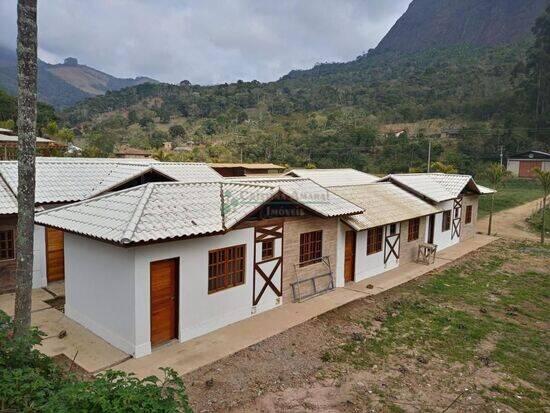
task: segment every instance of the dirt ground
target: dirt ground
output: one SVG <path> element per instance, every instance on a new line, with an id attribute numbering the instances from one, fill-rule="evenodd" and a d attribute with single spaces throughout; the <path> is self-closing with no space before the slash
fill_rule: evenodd
<path id="1" fill-rule="evenodd" d="M 447 266 L 387 292 L 348 304 L 224 359 L 184 376 L 190 400 L 196 412 L 488 412 L 550 411 L 548 365 L 550 342 L 548 335 L 550 249 L 526 242 L 498 241 Z M 537 296 L 529 297 L 529 290 L 518 287 L 528 283 L 538 291 Z M 525 280 L 513 276 L 515 272 L 525 274 Z"/>
<path id="2" fill-rule="evenodd" d="M 530 216 L 540 208 L 541 199 L 539 199 L 510 209 L 504 210 L 494 214 L 493 221 L 493 235 L 514 239 L 526 239 L 534 241 L 540 240 L 540 235 L 532 231 L 527 223 L 526 218 Z M 487 232 L 489 217 L 487 216 L 477 221 L 477 227 L 478 231 L 485 233 Z"/>

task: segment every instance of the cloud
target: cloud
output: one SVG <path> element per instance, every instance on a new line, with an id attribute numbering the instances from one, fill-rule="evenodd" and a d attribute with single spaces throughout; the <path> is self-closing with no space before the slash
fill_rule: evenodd
<path id="1" fill-rule="evenodd" d="M 39 0 L 38 18 L 39 28 L 39 56 L 50 63 L 58 63 L 68 56 L 78 57 L 80 62 L 120 77 L 148 76 L 167 82 L 178 82 L 184 79 L 200 84 L 211 84 L 244 80 L 273 81 L 293 69 L 309 68 L 318 62 L 351 60 L 375 46 L 407 7 L 411 0 L 156 0 Z M 0 45 L 16 48 L 16 1 L 0 1 Z"/>

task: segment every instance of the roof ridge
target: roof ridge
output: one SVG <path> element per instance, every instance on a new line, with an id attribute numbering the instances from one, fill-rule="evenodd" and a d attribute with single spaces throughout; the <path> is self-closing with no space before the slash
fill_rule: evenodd
<path id="1" fill-rule="evenodd" d="M 131 217 L 125 229 L 124 230 L 120 241 L 124 244 L 129 243 L 134 234 L 140 219 L 147 203 L 155 186 L 151 183 L 147 183 L 144 192 Z"/>

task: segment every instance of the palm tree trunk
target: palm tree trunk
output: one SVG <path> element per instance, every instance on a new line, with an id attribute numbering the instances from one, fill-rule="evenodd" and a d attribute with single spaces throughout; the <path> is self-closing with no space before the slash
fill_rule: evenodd
<path id="1" fill-rule="evenodd" d="M 494 207 L 494 194 L 495 193 L 491 194 L 491 203 L 489 217 L 488 230 L 487 234 L 490 235 L 491 235 L 492 229 L 493 211 Z"/>
<path id="2" fill-rule="evenodd" d="M 17 41 L 18 71 L 18 216 L 16 244 L 17 258 L 15 309 L 14 324 L 14 335 L 19 336 L 25 333 L 30 325 L 33 264 L 33 245 L 35 190 L 35 161 L 37 97 L 37 0 L 18 0 L 17 17 L 18 32 Z"/>

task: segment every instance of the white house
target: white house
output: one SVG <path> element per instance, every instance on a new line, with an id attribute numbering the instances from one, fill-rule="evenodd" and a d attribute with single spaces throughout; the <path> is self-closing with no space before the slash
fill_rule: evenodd
<path id="1" fill-rule="evenodd" d="M 345 270 L 345 281 L 359 281 L 392 269 L 403 263 L 410 262 L 415 259 L 419 243 L 425 242 L 425 230 L 428 216 L 440 212 L 438 208 L 424 201 L 396 185 L 389 182 L 373 183 L 372 184 L 330 188 L 333 192 L 363 208 L 364 213 L 342 218 L 348 228 L 345 238 L 346 263 Z"/>
<path id="2" fill-rule="evenodd" d="M 36 162 L 36 206 L 38 211 L 87 199 L 105 193 L 119 190 L 149 182 L 162 181 L 216 181 L 221 179 L 220 175 L 203 163 L 162 163 L 152 160 L 120 160 L 101 158 L 63 158 L 37 157 Z M 15 283 L 15 231 L 17 220 L 17 190 L 18 170 L 16 161 L 0 161 L 0 293 L 13 290 Z M 62 280 L 64 276 L 64 236 L 62 231 L 35 226 L 35 242 L 33 288 L 45 287 L 48 282 Z"/>
<path id="3" fill-rule="evenodd" d="M 428 243 L 435 244 L 441 250 L 456 244 L 462 239 L 471 238 L 475 233 L 475 227 L 477 219 L 478 201 L 479 195 L 487 194 L 495 191 L 477 184 L 470 175 L 432 173 L 424 174 L 418 173 L 416 174 L 391 174 L 381 180 L 385 182 L 391 182 L 397 185 L 438 208 L 441 212 L 429 215 L 426 227 L 426 239 Z"/>
<path id="4" fill-rule="evenodd" d="M 288 178 L 257 183 L 223 182 L 197 183 L 150 183 L 45 211 L 37 215 L 36 223 L 65 231 L 65 314 L 122 350 L 137 357 L 149 354 L 154 346 L 173 339 L 184 341 L 298 298 L 297 287 L 304 280 L 315 278 L 319 288 L 327 290 L 343 283 L 344 253 L 339 239 L 341 218 L 362 213 L 363 209 L 308 180 Z"/>

